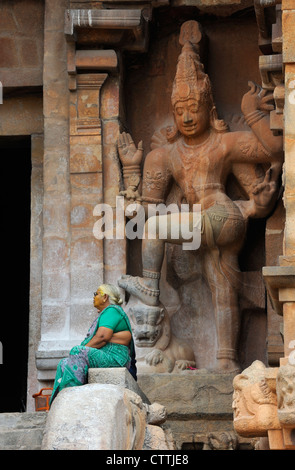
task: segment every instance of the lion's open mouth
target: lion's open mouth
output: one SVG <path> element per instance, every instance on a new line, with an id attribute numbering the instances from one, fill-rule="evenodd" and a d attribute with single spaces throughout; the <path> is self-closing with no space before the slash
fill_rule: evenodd
<path id="1" fill-rule="evenodd" d="M 159 331 L 157 330 L 153 330 L 155 331 L 148 330 L 150 331 L 137 331 L 134 333 L 135 341 L 136 345 L 140 347 L 148 347 L 153 346 L 156 342 L 159 336 Z"/>

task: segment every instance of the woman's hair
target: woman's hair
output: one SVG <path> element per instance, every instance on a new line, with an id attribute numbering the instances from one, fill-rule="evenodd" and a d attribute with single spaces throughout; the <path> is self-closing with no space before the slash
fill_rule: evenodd
<path id="1" fill-rule="evenodd" d="M 119 289 L 115 286 L 111 284 L 103 284 L 99 286 L 99 288 L 103 293 L 108 295 L 110 304 L 122 305 L 123 301 L 121 297 Z"/>

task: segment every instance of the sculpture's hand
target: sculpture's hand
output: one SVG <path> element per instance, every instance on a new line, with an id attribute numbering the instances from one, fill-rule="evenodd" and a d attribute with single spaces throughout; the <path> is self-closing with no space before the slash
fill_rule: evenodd
<path id="1" fill-rule="evenodd" d="M 274 109 L 273 100 L 273 94 L 270 94 L 267 90 L 263 89 L 258 85 L 251 81 L 247 83 L 250 87 L 250 89 L 243 97 L 241 105 L 241 109 L 244 115 L 246 116 L 250 113 L 256 110 L 259 110 L 268 112 Z"/>
<path id="2" fill-rule="evenodd" d="M 272 167 L 266 172 L 264 180 L 256 186 L 253 192 L 253 198 L 256 206 L 263 207 L 267 208 L 272 202 L 277 190 L 277 184 L 276 180 L 272 179 Z"/>
<path id="3" fill-rule="evenodd" d="M 119 135 L 118 142 L 118 146 L 119 156 L 122 163 L 124 167 L 131 165 L 140 165 L 142 159 L 143 153 L 143 148 L 142 141 L 140 141 L 137 149 L 130 135 L 124 132 Z"/>

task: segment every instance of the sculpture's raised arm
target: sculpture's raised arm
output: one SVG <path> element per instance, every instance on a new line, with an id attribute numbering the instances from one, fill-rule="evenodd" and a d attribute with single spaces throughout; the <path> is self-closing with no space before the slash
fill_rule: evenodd
<path id="1" fill-rule="evenodd" d="M 272 101 L 273 96 L 259 86 L 252 82 L 249 82 L 250 89 L 243 97 L 241 105 L 241 109 L 244 115 L 246 122 L 252 131 L 249 132 L 245 131 L 228 133 L 225 140 L 228 142 L 228 153 L 232 161 L 238 162 L 254 162 L 252 163 L 267 162 L 277 164 L 282 164 L 283 160 L 283 139 L 281 135 L 274 135 L 270 127 L 269 111 L 273 109 Z"/>
<path id="2" fill-rule="evenodd" d="M 143 145 L 141 140 L 139 143 L 137 148 L 130 134 L 124 132 L 121 134 L 119 134 L 118 141 L 118 149 L 119 157 L 121 161 L 123 169 L 123 174 L 124 184 L 126 191 L 130 184 L 130 183 L 134 183 L 134 176 L 141 177 L 141 163 L 143 155 Z"/>
<path id="3" fill-rule="evenodd" d="M 168 163 L 168 156 L 166 148 L 159 148 L 154 150 L 153 150 L 147 155 L 144 166 L 143 175 L 143 186 L 142 195 L 143 203 L 146 208 L 148 204 L 158 204 L 165 203 L 165 201 L 169 191 L 171 179 Z"/>
<path id="4" fill-rule="evenodd" d="M 171 177 L 167 164 L 167 150 L 163 147 L 157 148 L 148 153 L 145 160 L 142 180 L 141 177 L 141 163 L 143 155 L 143 150 L 142 141 L 136 146 L 130 134 L 124 133 L 119 135 L 118 144 L 118 149 L 119 155 L 123 168 L 123 174 L 125 190 L 120 193 L 125 196 L 126 199 L 142 203 L 147 212 L 147 208 L 148 204 L 159 204 L 165 202 L 170 187 Z"/>

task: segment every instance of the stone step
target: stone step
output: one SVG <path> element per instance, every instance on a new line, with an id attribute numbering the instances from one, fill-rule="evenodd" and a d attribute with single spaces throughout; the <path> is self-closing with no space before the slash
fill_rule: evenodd
<path id="1" fill-rule="evenodd" d="M 14 413 L 0 413 L 0 450 L 40 450 L 47 416 L 47 412 L 32 412 L 18 413 L 12 412 Z"/>

